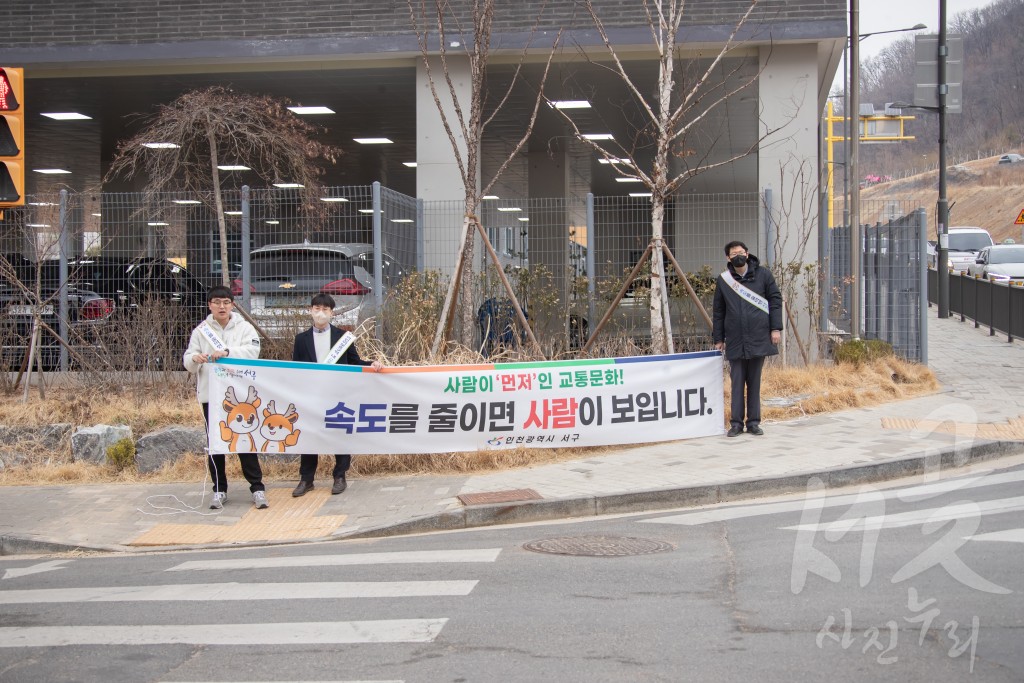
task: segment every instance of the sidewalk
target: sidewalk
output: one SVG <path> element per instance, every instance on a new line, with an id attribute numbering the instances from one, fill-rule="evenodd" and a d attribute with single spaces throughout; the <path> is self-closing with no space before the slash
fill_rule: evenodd
<path id="1" fill-rule="evenodd" d="M 231 481 L 228 503 L 220 514 L 210 510 L 207 480 L 181 484 L 95 485 L 0 488 L 0 555 L 74 550 L 135 551 L 191 547 L 217 547 L 374 536 L 704 504 L 803 490 L 810 476 L 819 476 L 831 487 L 921 473 L 926 459 L 940 456 L 943 468 L 1024 451 L 1024 388 L 1018 380 L 1024 361 L 1024 345 L 955 319 L 937 320 L 930 309 L 929 362 L 944 387 L 939 394 L 881 406 L 764 424 L 766 436 L 714 437 L 628 448 L 567 462 L 523 469 L 461 476 L 417 476 L 352 479 L 345 494 L 331 497 L 327 480 L 301 499 L 290 498 L 294 481 L 269 481 L 270 510 L 254 511 L 245 482 Z M 466 506 L 456 496 L 489 493 Z"/>

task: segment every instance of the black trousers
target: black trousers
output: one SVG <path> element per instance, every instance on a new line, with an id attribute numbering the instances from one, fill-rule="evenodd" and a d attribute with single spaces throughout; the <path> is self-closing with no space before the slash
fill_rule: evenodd
<path id="1" fill-rule="evenodd" d="M 303 454 L 300 458 L 300 468 L 299 473 L 301 481 L 312 482 L 314 479 L 318 461 L 318 454 Z M 350 466 L 351 460 L 351 455 L 347 454 L 336 454 L 333 472 L 334 479 L 344 476 Z"/>
<path id="2" fill-rule="evenodd" d="M 761 420 L 760 388 L 764 357 L 756 358 L 730 360 L 731 396 L 731 424 L 742 428 L 745 422 L 747 428 L 758 426 Z"/>
<path id="3" fill-rule="evenodd" d="M 257 454 L 247 453 L 239 453 L 238 456 L 244 477 L 250 485 L 250 492 L 266 490 L 262 480 L 262 471 Z M 208 468 L 210 472 L 214 492 L 227 492 L 228 486 L 226 471 L 225 454 L 210 454 L 208 458 Z M 201 403 L 208 432 L 209 428 L 209 403 Z"/>

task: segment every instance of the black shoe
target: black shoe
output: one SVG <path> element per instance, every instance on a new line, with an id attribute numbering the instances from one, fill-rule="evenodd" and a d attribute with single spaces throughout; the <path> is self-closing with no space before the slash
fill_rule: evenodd
<path id="1" fill-rule="evenodd" d="M 747 432 L 754 435 L 760 436 L 764 435 L 764 431 L 757 425 L 755 425 L 747 428 Z"/>
<path id="2" fill-rule="evenodd" d="M 738 426 L 732 426 L 728 431 L 726 435 L 728 437 L 736 437 L 740 435 L 743 431 L 742 427 Z"/>
<path id="3" fill-rule="evenodd" d="M 347 487 L 346 477 L 343 475 L 334 479 L 334 483 L 331 491 L 332 495 L 336 495 L 341 493 L 345 491 Z"/>
<path id="4" fill-rule="evenodd" d="M 312 481 L 308 481 L 300 480 L 300 481 L 292 493 L 292 497 L 301 497 L 314 488 L 314 484 Z"/>

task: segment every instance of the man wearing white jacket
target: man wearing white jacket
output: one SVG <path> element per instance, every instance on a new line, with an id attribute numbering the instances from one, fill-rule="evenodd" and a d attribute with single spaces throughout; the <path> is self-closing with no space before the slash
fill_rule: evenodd
<path id="1" fill-rule="evenodd" d="M 183 356 L 184 367 L 190 373 L 197 375 L 197 395 L 209 432 L 208 374 L 210 370 L 208 364 L 224 357 L 247 358 L 258 358 L 260 351 L 260 339 L 254 327 L 233 310 L 233 294 L 227 287 L 218 285 L 208 291 L 207 298 L 210 315 L 193 330 L 188 347 Z M 250 485 L 254 506 L 261 510 L 268 507 L 258 456 L 254 453 L 238 453 L 244 477 Z M 226 501 L 227 485 L 224 454 L 211 454 L 208 460 L 213 487 L 212 509 L 221 509 Z"/>

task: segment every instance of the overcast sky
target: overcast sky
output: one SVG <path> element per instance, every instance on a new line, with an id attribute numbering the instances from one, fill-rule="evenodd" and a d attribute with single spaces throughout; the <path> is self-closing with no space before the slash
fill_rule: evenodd
<path id="1" fill-rule="evenodd" d="M 875 56 L 896 39 L 917 34 L 938 34 L 938 22 L 939 0 L 859 0 L 859 34 L 864 34 L 910 27 L 922 22 L 928 28 L 915 32 L 904 32 L 869 36 L 861 41 L 859 45 L 862 65 L 866 59 Z M 947 30 L 954 17 L 961 12 L 990 5 L 995 0 L 947 0 Z M 834 78 L 830 91 L 843 89 L 845 62 L 841 62 Z M 849 17 L 847 4 L 847 22 Z"/>
<path id="2" fill-rule="evenodd" d="M 859 34 L 910 27 L 922 22 L 928 29 L 918 32 L 922 34 L 938 34 L 939 0 L 859 0 Z M 864 39 L 860 44 L 861 61 L 875 55 L 894 40 L 907 36 L 912 36 L 915 32 L 907 32 L 872 36 Z M 954 16 L 964 11 L 991 5 L 993 0 L 946 0 L 947 16 L 947 30 Z"/>

